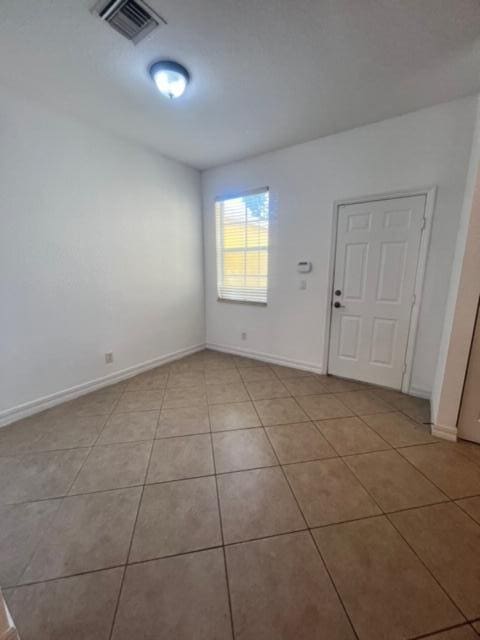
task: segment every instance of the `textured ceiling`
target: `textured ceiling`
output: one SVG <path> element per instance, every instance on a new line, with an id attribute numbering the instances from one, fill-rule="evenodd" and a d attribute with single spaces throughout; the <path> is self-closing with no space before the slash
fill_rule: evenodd
<path id="1" fill-rule="evenodd" d="M 201 169 L 329 134 L 477 92 L 480 86 L 480 0 L 150 0 L 150 4 L 169 22 L 134 46 L 89 12 L 94 0 L 5 0 L 0 3 L 0 82 L 55 108 L 148 145 L 169 156 Z M 190 69 L 193 82 L 182 99 L 171 103 L 162 98 L 146 74 L 149 63 L 163 57 L 176 59 Z"/>

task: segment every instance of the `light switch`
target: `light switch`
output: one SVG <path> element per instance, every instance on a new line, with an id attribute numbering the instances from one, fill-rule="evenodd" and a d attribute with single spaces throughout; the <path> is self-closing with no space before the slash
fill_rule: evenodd
<path id="1" fill-rule="evenodd" d="M 306 290 L 307 288 L 307 282 L 306 280 L 302 280 L 301 279 L 299 288 L 302 290 Z"/>

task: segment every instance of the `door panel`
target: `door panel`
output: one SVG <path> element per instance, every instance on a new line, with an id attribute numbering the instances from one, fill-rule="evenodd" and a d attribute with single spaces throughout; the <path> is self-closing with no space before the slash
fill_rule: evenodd
<path id="1" fill-rule="evenodd" d="M 366 268 L 368 244 L 356 244 L 347 244 L 345 250 L 345 266 L 344 270 L 345 276 L 343 296 L 344 300 L 362 300 L 364 297 Z"/>
<path id="2" fill-rule="evenodd" d="M 460 411 L 458 425 L 458 434 L 460 438 L 480 443 L 480 335 L 480 308 L 477 314 L 476 325 L 473 338 L 465 382 Z"/>
<path id="3" fill-rule="evenodd" d="M 341 321 L 340 332 L 339 349 L 338 354 L 340 358 L 358 359 L 360 328 L 361 320 L 359 317 L 355 316 L 342 315 Z"/>
<path id="4" fill-rule="evenodd" d="M 405 242 L 382 242 L 380 252 L 380 260 L 376 301 L 379 302 L 392 302 L 399 303 L 401 300 L 402 287 L 404 280 L 405 259 L 407 246 Z"/>
<path id="5" fill-rule="evenodd" d="M 342 294 L 333 296 L 333 301 L 341 304 L 332 309 L 329 373 L 401 389 L 418 258 L 426 200 L 424 196 L 413 196 L 340 206 L 338 216 L 334 285 L 334 291 L 339 290 Z"/>

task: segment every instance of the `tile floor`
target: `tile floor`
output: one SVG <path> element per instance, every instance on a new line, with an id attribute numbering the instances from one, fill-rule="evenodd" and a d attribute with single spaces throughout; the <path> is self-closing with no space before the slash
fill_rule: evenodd
<path id="1" fill-rule="evenodd" d="M 429 403 L 392 391 L 207 350 L 64 404 L 0 430 L 0 581 L 23 640 L 227 640 L 400 639 L 475 640 L 480 632 L 480 447 L 467 443 L 450 444 L 436 440 L 428 433 Z"/>

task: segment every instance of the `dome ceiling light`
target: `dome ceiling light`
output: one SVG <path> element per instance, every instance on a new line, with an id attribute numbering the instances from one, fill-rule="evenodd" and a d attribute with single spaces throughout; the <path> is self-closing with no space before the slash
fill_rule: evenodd
<path id="1" fill-rule="evenodd" d="M 170 99 L 178 98 L 183 95 L 190 80 L 190 75 L 186 68 L 176 62 L 168 60 L 164 60 L 153 63 L 149 70 L 151 76 L 161 94 Z"/>

